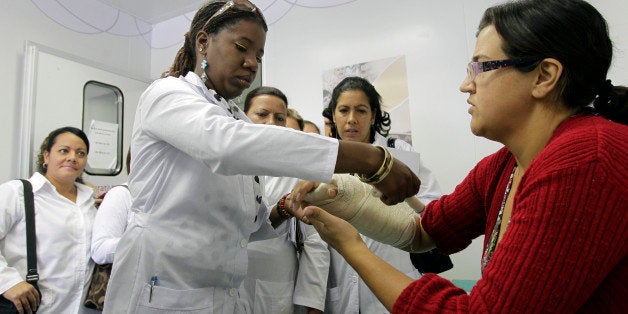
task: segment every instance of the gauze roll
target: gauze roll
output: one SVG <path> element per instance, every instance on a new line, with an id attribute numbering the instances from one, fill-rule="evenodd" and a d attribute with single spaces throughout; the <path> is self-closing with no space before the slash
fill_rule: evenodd
<path id="1" fill-rule="evenodd" d="M 415 235 L 416 229 L 415 212 L 409 205 L 404 202 L 391 206 L 384 204 L 373 192 L 374 187 L 360 181 L 357 177 L 347 174 L 334 174 L 330 184 L 322 183 L 313 191 L 304 196 L 304 200 L 309 203 L 320 207 L 332 214 L 349 222 L 362 234 L 377 241 L 402 249 L 409 250 Z M 338 193 L 335 198 L 330 198 L 327 191 L 337 187 Z"/>

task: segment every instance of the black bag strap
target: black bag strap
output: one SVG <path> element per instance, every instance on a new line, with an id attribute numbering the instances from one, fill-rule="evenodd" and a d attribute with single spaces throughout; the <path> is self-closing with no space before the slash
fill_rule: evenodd
<path id="1" fill-rule="evenodd" d="M 19 179 L 23 182 L 25 210 L 26 231 L 27 253 L 27 269 L 26 282 L 37 286 L 37 281 L 39 280 L 39 276 L 37 270 L 36 241 L 34 211 L 34 197 L 31 182 L 25 179 Z"/>

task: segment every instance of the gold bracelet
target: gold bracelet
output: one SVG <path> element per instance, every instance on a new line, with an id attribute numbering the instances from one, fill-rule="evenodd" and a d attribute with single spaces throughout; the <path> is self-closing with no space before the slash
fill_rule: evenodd
<path id="1" fill-rule="evenodd" d="M 381 146 L 375 146 L 384 152 L 384 159 L 381 165 L 377 171 L 373 175 L 368 178 L 362 175 L 358 175 L 361 181 L 370 184 L 376 184 L 382 181 L 390 172 L 392 168 L 394 158 L 392 156 L 389 151 L 385 148 Z"/>
<path id="2" fill-rule="evenodd" d="M 390 172 L 392 169 L 394 158 L 390 157 L 389 162 L 385 172 L 377 179 L 373 180 L 375 181 L 369 184 L 377 184 L 384 180 Z"/>
<path id="3" fill-rule="evenodd" d="M 384 147 L 380 146 L 376 146 L 376 147 L 384 152 L 384 158 L 378 170 L 371 176 L 367 178 L 361 176 L 360 178 L 363 182 L 371 184 L 379 179 L 380 176 L 386 171 L 387 165 L 388 164 L 391 157 L 390 153 Z"/>

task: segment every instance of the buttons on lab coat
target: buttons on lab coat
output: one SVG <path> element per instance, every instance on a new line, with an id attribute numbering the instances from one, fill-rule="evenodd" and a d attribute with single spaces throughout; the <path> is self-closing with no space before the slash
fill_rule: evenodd
<path id="1" fill-rule="evenodd" d="M 236 288 L 232 288 L 229 290 L 229 294 L 232 298 L 233 297 L 237 296 L 237 290 Z"/>
<path id="2" fill-rule="evenodd" d="M 246 239 L 242 239 L 240 242 L 240 246 L 243 248 L 245 248 L 247 245 L 247 241 Z"/>

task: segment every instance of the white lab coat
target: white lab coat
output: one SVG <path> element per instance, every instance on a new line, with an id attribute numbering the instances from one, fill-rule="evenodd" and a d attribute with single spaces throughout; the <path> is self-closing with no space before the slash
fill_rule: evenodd
<path id="1" fill-rule="evenodd" d="M 90 257 L 92 226 L 96 212 L 94 205 L 94 191 L 85 185 L 77 183 L 77 201 L 73 202 L 60 195 L 52 184 L 40 173 L 36 173 L 29 179 L 33 187 L 35 214 L 37 263 L 39 278 L 38 284 L 42 294 L 42 298 L 38 313 L 82 313 L 93 312 L 82 305 L 90 282 L 94 264 Z M 25 213 L 22 182 L 14 180 L 0 185 L 0 294 L 25 279 L 27 271 Z"/>
<path id="2" fill-rule="evenodd" d="M 330 265 L 325 313 L 343 314 L 348 313 L 374 314 L 389 313 L 386 309 L 354 270 L 337 251 L 330 247 Z M 361 235 L 370 250 L 392 266 L 414 279 L 418 279 L 421 275 L 412 264 L 408 252 L 396 248 Z M 429 169 L 419 160 L 418 178 L 422 181 L 417 197 L 426 204 L 433 200 L 438 199 L 442 194 L 437 181 Z M 413 151 L 411 145 L 397 138 L 395 142 L 395 149 Z M 376 133 L 373 145 L 387 146 L 387 138 Z"/>
<path id="3" fill-rule="evenodd" d="M 295 284 L 293 300 L 295 305 L 295 312 L 300 313 L 305 312 L 307 307 L 317 309 L 323 311 L 325 308 L 325 301 L 330 262 L 330 253 L 327 243 L 323 241 L 318 233 L 313 226 L 305 224 L 300 224 L 304 239 L 303 250 L 299 257 L 299 267 Z"/>
<path id="4" fill-rule="evenodd" d="M 280 127 L 252 124 L 233 102 L 222 99 L 212 91 L 208 90 L 196 74 L 189 72 L 185 77 L 160 79 L 151 84 L 141 97 L 135 118 L 132 139 L 132 171 L 128 182 L 133 199 L 134 217 L 118 245 L 105 303 L 105 313 L 145 313 L 183 311 L 187 313 L 231 313 L 244 311 L 237 289 L 247 272 L 247 242 L 275 236 L 263 206 L 257 209 L 254 175 L 293 176 L 309 180 L 329 182 L 334 169 L 338 150 L 338 141 Z M 152 278 L 158 279 L 155 285 L 150 284 Z"/>

